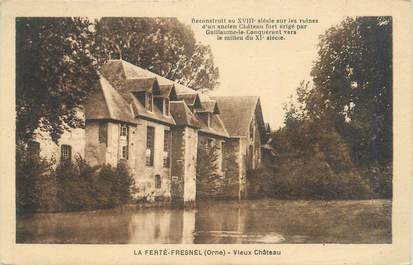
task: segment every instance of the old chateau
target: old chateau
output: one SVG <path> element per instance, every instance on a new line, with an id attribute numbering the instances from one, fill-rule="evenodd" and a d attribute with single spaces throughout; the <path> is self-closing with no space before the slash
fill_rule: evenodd
<path id="1" fill-rule="evenodd" d="M 266 141 L 265 127 L 259 97 L 233 96 L 211 97 L 155 74 L 123 60 L 110 60 L 101 69 L 97 93 L 89 97 L 88 102 L 80 113 L 85 119 L 85 129 L 73 129 L 62 136 L 58 145 L 54 144 L 48 137 L 39 132 L 34 143 L 39 148 L 41 155 L 58 161 L 75 159 L 78 154 L 92 165 L 110 164 L 115 166 L 120 160 L 127 164 L 137 186 L 137 197 L 160 197 L 177 201 L 188 202 L 196 201 L 197 195 L 204 193 L 198 184 L 203 176 L 197 176 L 197 156 L 201 150 L 209 150 L 213 145 L 218 158 L 214 161 L 217 173 L 226 179 L 225 193 L 228 198 L 242 199 L 247 196 L 247 171 L 258 167 L 261 161 L 261 147 Z"/>

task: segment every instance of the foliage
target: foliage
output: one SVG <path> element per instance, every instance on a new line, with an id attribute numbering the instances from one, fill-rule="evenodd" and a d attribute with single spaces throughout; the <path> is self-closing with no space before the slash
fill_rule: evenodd
<path id="1" fill-rule="evenodd" d="M 18 144 L 16 147 L 16 213 L 20 215 L 21 214 L 32 212 L 38 209 L 56 210 L 57 208 L 55 177 L 52 167 L 53 167 L 53 162 L 48 161 L 36 155 L 31 154 L 23 144 Z"/>
<path id="2" fill-rule="evenodd" d="M 63 209 L 68 210 L 73 210 L 94 209 L 97 205 L 97 198 L 93 195 L 96 195 L 96 187 L 101 186 L 96 183 L 97 179 L 93 177 L 97 169 L 89 166 L 85 163 L 83 159 L 79 157 L 76 162 L 68 161 L 62 161 L 56 169 L 56 173 L 58 186 L 58 199 Z M 104 187 L 106 183 L 102 183 Z"/>
<path id="3" fill-rule="evenodd" d="M 68 211 L 91 210 L 102 208 L 109 208 L 119 206 L 128 203 L 132 201 L 132 196 L 136 190 L 134 180 L 125 164 L 119 163 L 116 168 L 109 165 L 90 167 L 83 158 L 78 157 L 75 162 L 67 161 L 63 161 L 54 168 L 54 163 L 39 156 L 31 154 L 24 145 L 18 145 L 16 160 L 16 206 L 17 214 L 25 214 L 34 212 L 55 211 Z"/>
<path id="4" fill-rule="evenodd" d="M 132 198 L 132 194 L 135 188 L 135 184 L 133 178 L 129 173 L 127 167 L 121 163 L 115 168 L 109 165 L 98 166 L 92 167 L 87 164 L 84 159 L 78 158 L 76 163 L 68 162 L 61 163 L 56 170 L 56 174 L 58 178 L 59 188 L 59 200 L 65 210 L 86 210 L 115 207 L 129 202 Z"/>
<path id="5" fill-rule="evenodd" d="M 218 144 L 212 144 L 209 146 L 204 143 L 202 148 L 198 148 L 197 157 L 196 178 L 197 176 L 197 195 L 199 198 L 216 197 L 220 197 L 224 196 L 223 191 L 224 193 L 227 182 L 223 175 L 219 170 L 219 152 L 220 150 Z"/>
<path id="6" fill-rule="evenodd" d="M 90 30 L 90 22 L 82 18 L 16 18 L 16 124 L 17 140 L 25 142 L 32 138 L 34 131 L 38 128 L 50 134 L 56 143 L 65 129 L 81 127 L 85 124 L 77 112 L 88 96 L 94 89 L 98 76 L 96 71 L 97 67 L 92 56 L 93 34 Z"/>
<path id="7" fill-rule="evenodd" d="M 314 89 L 306 101 L 310 117 L 316 117 L 312 114 L 319 112 L 332 122 L 342 137 L 350 143 L 353 161 L 358 165 L 366 166 L 373 162 L 389 163 L 392 159 L 392 17 L 360 17 L 354 19 L 348 18 L 339 25 L 331 28 L 320 38 L 320 47 L 318 53 L 318 58 L 311 72 L 314 84 Z"/>
<path id="8" fill-rule="evenodd" d="M 266 165 L 266 172 L 271 172 L 268 183 L 273 187 L 270 193 L 274 196 L 317 198 L 345 198 L 390 197 L 392 193 L 392 51 L 392 22 L 390 17 L 362 17 L 358 18 L 347 18 L 340 24 L 329 29 L 320 38 L 318 56 L 311 73 L 313 83 L 303 81 L 297 89 L 296 97 L 285 105 L 285 126 L 272 134 L 271 143 L 274 152 L 273 163 Z"/>
<path id="9" fill-rule="evenodd" d="M 214 66 L 213 58 L 210 47 L 196 42 L 193 31 L 175 18 L 114 18 L 104 17 L 97 22 L 96 27 L 96 44 L 101 54 L 99 58 L 123 59 L 167 78 L 178 82 L 194 89 L 199 89 L 203 88 L 212 89 L 217 85 L 218 73 L 218 68 Z"/>

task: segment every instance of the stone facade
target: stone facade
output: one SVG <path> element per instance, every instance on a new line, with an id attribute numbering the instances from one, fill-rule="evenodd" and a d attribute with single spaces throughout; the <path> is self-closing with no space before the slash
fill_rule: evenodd
<path id="1" fill-rule="evenodd" d="M 169 199 L 171 195 L 170 192 L 170 179 L 171 173 L 170 162 L 164 165 L 164 158 L 168 159 L 164 153 L 165 131 L 170 132 L 171 128 L 168 126 L 154 122 L 143 120 L 141 120 L 138 125 L 135 134 L 132 134 L 134 148 L 135 160 L 130 164 L 138 190 L 137 197 L 153 196 L 157 198 Z M 151 159 L 147 147 L 148 128 L 153 128 L 154 132 L 154 138 L 153 159 L 152 163 L 146 163 Z M 169 160 L 171 159 L 169 155 Z"/>
<path id="2" fill-rule="evenodd" d="M 227 195 L 231 198 L 240 198 L 240 182 L 242 159 L 240 151 L 240 138 L 233 138 L 224 142 L 223 149 L 223 160 L 225 161 L 224 166 L 224 174 L 228 181 Z"/>
<path id="3" fill-rule="evenodd" d="M 179 127 L 172 129 L 172 152 L 173 156 L 172 161 L 171 192 L 173 199 L 179 202 L 190 203 L 195 201 L 196 197 L 196 164 L 197 154 L 198 134 L 196 129 L 187 127 Z"/>
<path id="4" fill-rule="evenodd" d="M 215 170 L 202 170 L 202 169 L 197 172 L 197 190 L 199 194 L 198 198 L 215 197 L 223 198 L 226 197 L 226 185 L 224 169 L 223 162 L 225 161 L 223 155 L 223 147 L 225 140 L 221 137 L 219 137 L 203 133 L 200 133 L 198 137 L 198 156 L 201 156 L 203 150 L 207 150 L 209 152 L 215 151 L 214 155 L 211 155 L 215 161 L 206 161 L 208 166 L 213 163 Z M 222 181 L 218 181 L 212 182 L 209 178 L 213 174 L 222 177 Z M 202 175 L 204 171 L 208 171 L 208 175 Z M 196 165 L 199 167 L 205 163 L 205 160 L 203 163 Z M 202 156 L 201 159 L 206 159 L 206 152 L 203 158 Z M 210 185 L 204 185 L 209 182 Z"/>
<path id="5" fill-rule="evenodd" d="M 35 131 L 35 136 L 33 140 L 39 144 L 40 150 L 40 156 L 54 162 L 55 167 L 62 158 L 62 146 L 70 146 L 71 151 L 70 154 L 72 160 L 74 160 L 79 156 L 83 158 L 85 157 L 85 130 L 79 128 L 77 129 L 73 129 L 70 131 L 65 131 L 62 135 L 60 139 L 58 144 L 54 143 L 51 138 L 51 137 L 44 133 L 39 130 Z"/>
<path id="6" fill-rule="evenodd" d="M 102 74 L 96 94 L 91 96 L 84 107 L 85 129 L 77 129 L 64 133 L 58 146 L 39 132 L 37 139 L 40 143 L 41 155 L 60 162 L 62 154 L 74 160 L 77 153 L 91 165 L 109 164 L 115 166 L 121 161 L 125 162 L 134 178 L 137 188 L 136 198 L 151 200 L 170 200 L 185 204 L 195 202 L 198 193 L 206 192 L 198 189 L 198 184 L 204 176 L 197 176 L 197 162 L 200 150 L 211 145 L 217 146 L 217 172 L 222 178 L 223 183 L 221 192 L 226 198 L 241 199 L 246 198 L 247 171 L 259 167 L 261 159 L 261 145 L 265 140 L 262 134 L 262 116 L 259 99 L 255 97 L 210 97 L 121 60 L 110 60 L 102 69 Z"/>

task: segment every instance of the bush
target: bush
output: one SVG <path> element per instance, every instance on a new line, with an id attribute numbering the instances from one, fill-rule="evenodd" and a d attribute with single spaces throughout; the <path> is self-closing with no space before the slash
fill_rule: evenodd
<path id="1" fill-rule="evenodd" d="M 136 191 L 134 179 L 129 173 L 127 166 L 123 163 L 119 163 L 116 168 L 109 165 L 90 167 L 83 158 L 79 157 L 73 162 L 69 161 L 61 161 L 54 170 L 54 161 L 48 161 L 40 156 L 31 154 L 24 145 L 16 145 L 16 212 L 18 215 L 36 212 L 59 211 L 70 211 L 89 210 L 114 207 L 130 202 L 133 194 Z"/>
<path id="2" fill-rule="evenodd" d="M 20 215 L 21 214 L 30 213 L 35 211 L 56 210 L 58 209 L 57 198 L 57 189 L 55 175 L 53 169 L 53 161 L 48 161 L 45 159 L 33 154 L 28 151 L 25 145 L 21 144 L 16 144 L 16 214 Z"/>
<path id="3" fill-rule="evenodd" d="M 67 161 L 63 161 L 57 166 L 56 173 L 58 185 L 58 199 L 63 210 L 68 210 L 72 211 L 81 210 L 88 210 L 98 208 L 97 198 L 95 197 L 97 184 L 94 176 L 98 168 L 93 168 L 87 165 L 83 159 L 79 157 L 75 162 Z"/>
<path id="4" fill-rule="evenodd" d="M 74 211 L 79 210 L 88 210 L 115 207 L 129 202 L 135 189 L 135 183 L 126 166 L 121 162 L 116 168 L 109 165 L 104 165 L 100 167 L 90 167 L 81 157 L 74 163 L 68 162 L 60 164 L 57 169 L 57 173 L 59 185 L 59 199 L 64 210 Z"/>

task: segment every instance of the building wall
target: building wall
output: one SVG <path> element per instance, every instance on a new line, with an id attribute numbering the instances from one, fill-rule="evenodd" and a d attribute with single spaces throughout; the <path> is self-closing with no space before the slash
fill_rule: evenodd
<path id="1" fill-rule="evenodd" d="M 172 168 L 171 166 L 172 173 L 171 194 L 174 200 L 186 203 L 195 201 L 196 197 L 196 167 L 197 151 L 198 137 L 197 130 L 187 127 L 177 127 L 172 129 Z"/>
<path id="2" fill-rule="evenodd" d="M 121 159 L 121 147 L 120 143 L 121 139 L 120 134 L 121 123 L 105 121 L 87 121 L 86 126 L 86 137 L 85 158 L 88 163 L 93 166 L 98 165 L 109 164 L 115 167 Z M 128 145 L 128 160 L 125 160 L 129 168 L 133 171 L 134 167 L 134 145 L 131 136 L 136 132 L 136 127 L 129 125 L 125 125 L 129 127 L 129 135 L 130 139 Z M 107 126 L 107 138 L 106 142 L 99 142 L 99 124 L 104 122 Z"/>
<path id="3" fill-rule="evenodd" d="M 163 164 L 164 140 L 164 130 L 170 130 L 170 127 L 165 125 L 141 119 L 140 119 L 135 133 L 131 134 L 134 152 L 134 165 L 132 170 L 138 190 L 137 197 L 147 197 L 152 200 L 155 197 L 169 199 L 171 195 L 170 192 L 170 185 L 171 171 L 170 167 L 164 167 Z M 146 166 L 146 159 L 147 135 L 147 127 L 150 126 L 154 128 L 154 161 L 153 166 Z M 155 188 L 155 176 L 157 175 L 161 176 L 161 188 Z"/>
<path id="4" fill-rule="evenodd" d="M 197 171 L 197 188 L 196 186 L 197 194 L 199 199 L 214 197 L 220 198 L 221 197 L 227 197 L 227 194 L 225 192 L 225 178 L 222 165 L 223 161 L 223 151 L 222 147 L 224 140 L 218 137 L 201 133 L 202 134 L 198 134 L 198 144 L 197 148 L 198 152 L 198 159 L 204 159 L 200 157 L 200 153 L 201 149 L 206 147 L 210 141 L 211 146 L 217 146 L 218 148 L 216 154 L 217 154 L 217 158 L 215 162 L 217 167 L 215 174 L 222 176 L 221 180 L 215 179 L 212 183 L 211 179 L 207 179 L 209 176 L 204 176 Z M 198 163 L 196 168 L 200 169 L 201 165 Z"/>
<path id="5" fill-rule="evenodd" d="M 186 127 L 185 138 L 185 174 L 184 197 L 184 201 L 187 202 L 195 201 L 196 197 L 196 168 L 198 141 L 198 131 L 192 128 Z"/>
<path id="6" fill-rule="evenodd" d="M 240 149 L 240 138 L 232 138 L 224 142 L 223 146 L 224 174 L 228 181 L 228 186 L 226 192 L 229 198 L 238 199 L 239 195 L 239 182 L 241 171 L 241 162 L 242 164 Z"/>
<path id="7" fill-rule="evenodd" d="M 240 139 L 240 158 L 241 156 L 240 163 L 240 176 L 239 181 L 240 185 L 239 190 L 239 199 L 243 199 L 247 197 L 246 191 L 247 189 L 246 184 L 247 186 L 247 174 L 249 167 L 249 161 L 248 163 L 249 157 L 249 148 L 251 145 L 251 141 L 246 137 L 244 137 Z"/>
<path id="8" fill-rule="evenodd" d="M 171 195 L 173 200 L 178 202 L 183 201 L 184 194 L 185 172 L 185 127 L 177 127 L 172 129 L 172 151 L 171 174 L 172 175 L 171 182 Z"/>
<path id="9" fill-rule="evenodd" d="M 70 145 L 72 148 L 72 161 L 76 160 L 76 156 L 85 157 L 85 130 L 80 128 L 70 130 L 66 131 L 62 134 L 59 144 L 54 143 L 49 135 L 39 130 L 36 131 L 36 135 L 33 139 L 40 144 L 40 156 L 45 158 L 51 161 L 55 161 L 56 163 L 55 165 L 59 163 L 61 155 L 61 145 Z"/>

